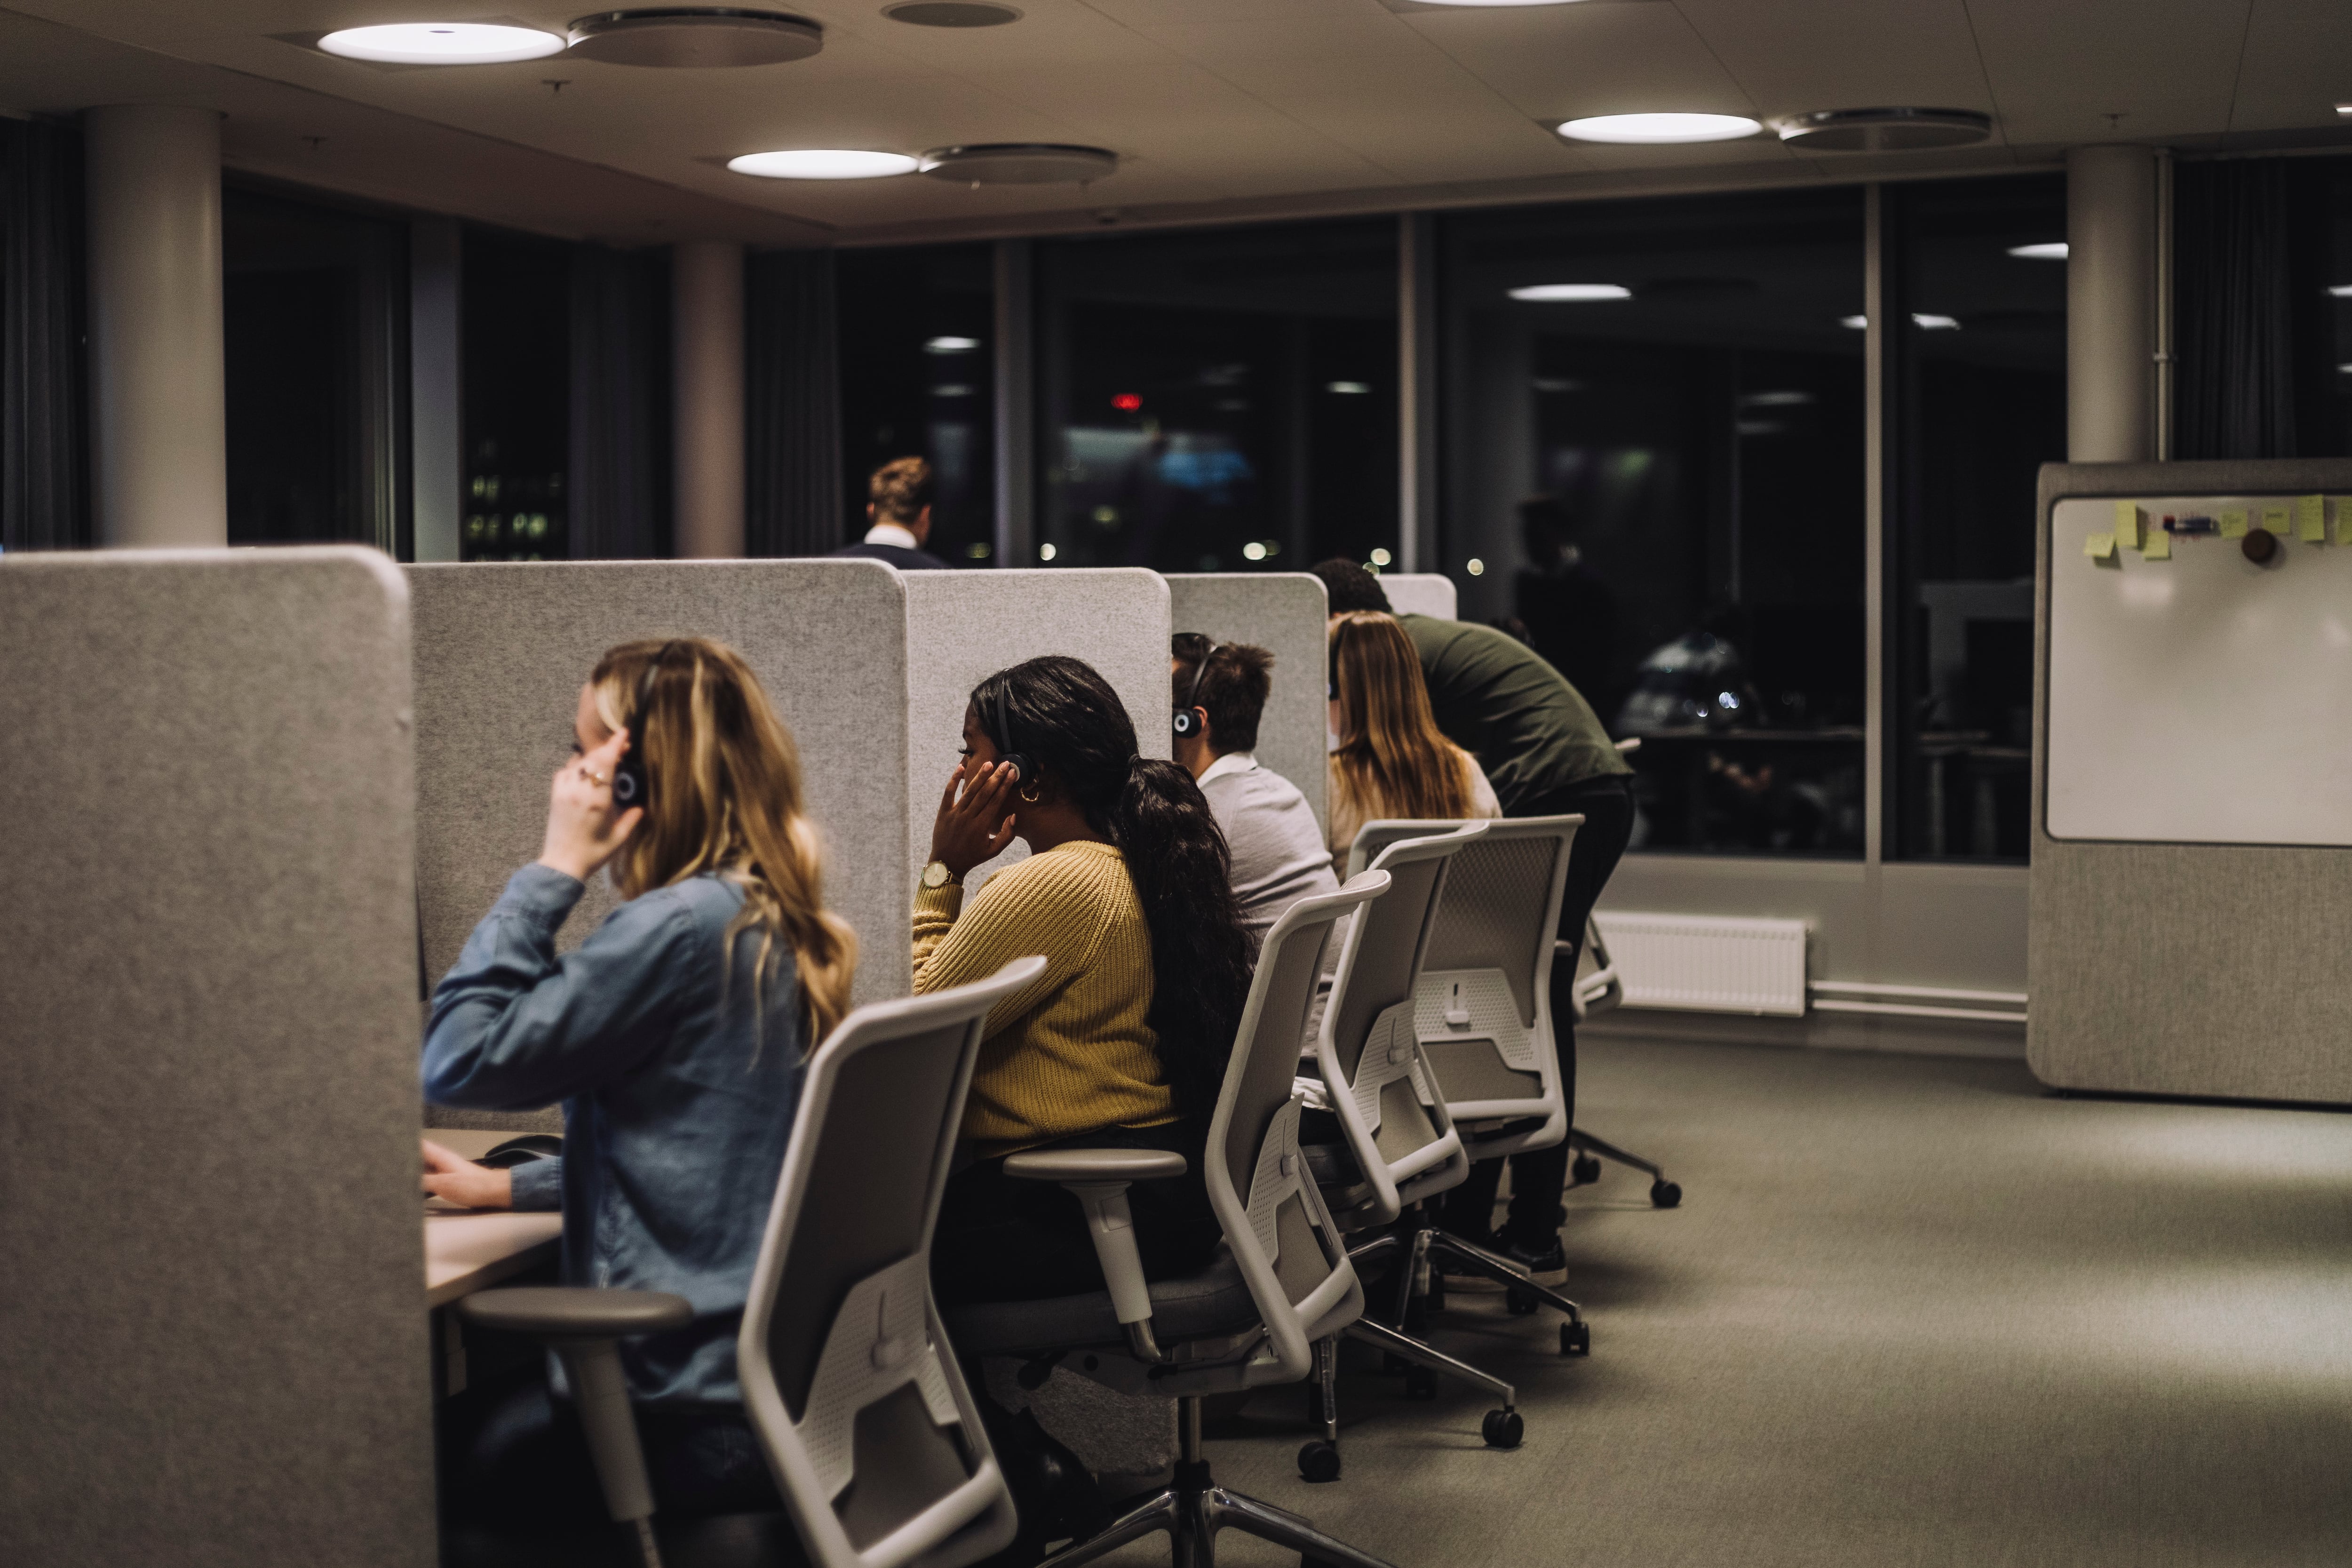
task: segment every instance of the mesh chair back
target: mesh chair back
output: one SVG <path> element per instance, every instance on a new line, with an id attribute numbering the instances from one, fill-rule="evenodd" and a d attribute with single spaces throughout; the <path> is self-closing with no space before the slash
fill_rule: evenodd
<path id="1" fill-rule="evenodd" d="M 1361 1315 L 1362 1295 L 1340 1234 L 1307 1170 L 1297 1135 L 1303 1101 L 1295 1088 L 1298 1042 L 1313 1005 L 1322 954 L 1338 921 L 1378 900 L 1391 884 L 1386 872 L 1354 877 L 1343 889 L 1294 903 L 1270 929 L 1263 945 L 1208 1137 L 1208 1194 L 1267 1331 L 1267 1343 L 1250 1369 L 1249 1382 L 1294 1381 L 1307 1374 L 1312 1343 Z"/>
<path id="2" fill-rule="evenodd" d="M 1331 1102 L 1370 1191 L 1362 1214 L 1350 1218 L 1382 1223 L 1394 1218 L 1403 1205 L 1459 1183 L 1467 1174 L 1468 1158 L 1440 1099 L 1436 1078 L 1419 1047 L 1414 1018 L 1418 980 L 1453 857 L 1485 835 L 1490 823 L 1447 824 L 1448 831 L 1388 844 L 1369 867 L 1390 874 L 1391 885 L 1385 896 L 1362 910 L 1348 929 L 1339 967 L 1315 1048 Z"/>
<path id="3" fill-rule="evenodd" d="M 975 985 L 856 1009 L 813 1055 L 737 1345 L 746 1409 L 813 1560 L 823 1568 L 954 1568 L 1001 1551 L 1015 1533 L 1012 1502 L 929 1296 L 928 1251 L 989 1007 L 1041 972 L 1045 961 L 1024 957 Z"/>
<path id="4" fill-rule="evenodd" d="M 1566 1098 L 1554 1042 L 1549 987 L 1571 847 L 1581 816 L 1490 821 L 1486 835 L 1452 861 L 1417 988 L 1415 1026 L 1423 1049 L 1434 1068 L 1450 1114 L 1475 1160 L 1553 1146 L 1569 1133 Z M 1450 822 L 1384 820 L 1365 825 L 1350 854 L 1365 854 L 1454 826 Z"/>

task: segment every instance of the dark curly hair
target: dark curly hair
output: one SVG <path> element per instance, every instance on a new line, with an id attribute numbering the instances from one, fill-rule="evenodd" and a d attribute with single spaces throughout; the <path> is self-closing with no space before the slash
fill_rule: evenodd
<path id="1" fill-rule="evenodd" d="M 1253 974 L 1248 945 L 1231 886 L 1229 850 L 1204 797 L 1189 773 L 1173 763 L 1141 757 L 1132 721 L 1112 688 L 1092 667 L 1074 658 L 1047 655 L 1000 671 L 979 683 L 970 699 L 999 745 L 1033 757 L 1042 783 L 1066 795 L 1120 853 L 1150 928 L 1154 980 L 1148 1020 L 1158 1038 L 1160 1058 L 1182 1114 L 1205 1120 L 1214 1107 Z"/>

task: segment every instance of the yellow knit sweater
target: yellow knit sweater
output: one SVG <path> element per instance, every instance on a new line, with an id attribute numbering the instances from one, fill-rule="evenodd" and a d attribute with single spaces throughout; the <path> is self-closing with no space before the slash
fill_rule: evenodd
<path id="1" fill-rule="evenodd" d="M 1147 922 L 1119 851 L 1105 843 L 1071 841 L 992 875 L 966 913 L 961 886 L 918 889 L 913 910 L 914 989 L 922 994 L 985 978 L 1014 958 L 1042 953 L 1049 963 L 1041 977 L 999 1004 L 991 1013 L 964 1118 L 963 1136 L 983 1159 L 1110 1126 L 1150 1127 L 1175 1120 L 1175 1105 L 1147 1017 L 1152 998 L 1153 967 Z"/>

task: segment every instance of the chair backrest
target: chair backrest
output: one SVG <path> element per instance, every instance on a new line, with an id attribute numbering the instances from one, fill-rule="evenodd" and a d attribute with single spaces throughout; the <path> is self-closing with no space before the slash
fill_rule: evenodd
<path id="1" fill-rule="evenodd" d="M 1388 873 L 1376 871 L 1358 876 L 1336 892 L 1308 897 L 1292 905 L 1271 928 L 1263 944 L 1209 1133 L 1204 1173 L 1210 1199 L 1267 1330 L 1265 1355 L 1251 1368 L 1250 1382 L 1296 1381 L 1310 1369 L 1312 1343 L 1360 1315 L 1363 1300 L 1345 1242 L 1305 1167 L 1297 1132 L 1303 1102 L 1296 1089 L 1298 1041 L 1314 1004 L 1323 952 L 1339 921 L 1380 899 L 1391 884 Z"/>
<path id="2" fill-rule="evenodd" d="M 1371 1219 L 1393 1219 L 1402 1205 L 1456 1184 L 1467 1173 L 1468 1160 L 1439 1098 L 1435 1077 L 1419 1049 L 1413 1016 L 1418 981 L 1452 858 L 1488 831 L 1488 822 L 1453 825 L 1444 833 L 1390 843 L 1373 858 L 1370 868 L 1388 872 L 1391 884 L 1383 898 L 1363 909 L 1348 927 L 1340 964 L 1316 1041 L 1317 1060 L 1351 1149 L 1370 1187 Z"/>
<path id="3" fill-rule="evenodd" d="M 1417 988 L 1416 1031 L 1454 1119 L 1476 1158 L 1552 1146 L 1568 1134 L 1568 1111 L 1554 1041 L 1549 991 L 1559 919 L 1574 837 L 1584 818 L 1574 815 L 1490 821 L 1484 837 L 1457 855 L 1450 867 Z M 1386 820 L 1365 825 L 1352 853 L 1376 854 L 1386 846 L 1451 829 L 1453 822 Z"/>
<path id="4" fill-rule="evenodd" d="M 737 1352 L 746 1409 L 813 1560 L 823 1568 L 889 1568 L 920 1560 L 927 1568 L 953 1568 L 1001 1551 L 1015 1534 L 1012 1501 L 930 1299 L 929 1249 L 989 1008 L 1044 970 L 1044 958 L 1022 958 L 974 985 L 857 1008 L 814 1052 L 745 1310 Z"/>

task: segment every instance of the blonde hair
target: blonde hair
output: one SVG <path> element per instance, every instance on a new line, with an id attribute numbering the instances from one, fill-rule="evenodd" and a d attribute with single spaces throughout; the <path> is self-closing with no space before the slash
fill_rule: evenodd
<path id="1" fill-rule="evenodd" d="M 751 670 L 733 650 L 705 638 L 623 644 L 605 652 L 591 677 L 597 712 L 608 729 L 631 728 L 631 746 L 644 760 L 651 798 L 646 816 L 613 861 L 614 879 L 625 899 L 713 871 L 741 888 L 745 903 L 726 931 L 726 973 L 731 976 L 735 939 L 756 925 L 761 931 L 755 986 L 771 973 L 779 940 L 791 946 L 799 980 L 809 1049 L 847 1012 L 857 939 L 846 923 L 823 907 L 821 847 L 816 829 L 805 814 L 797 747 Z"/>
<path id="2" fill-rule="evenodd" d="M 1404 818 L 1451 819 L 1467 817 L 1474 807 L 1473 786 L 1461 757 L 1437 729 L 1415 647 L 1399 622 L 1388 614 L 1360 611 L 1334 617 L 1328 633 L 1334 686 L 1339 708 L 1338 745 L 1329 757 L 1333 783 L 1346 798 L 1362 804 L 1366 816 L 1387 815 Z"/>
<path id="3" fill-rule="evenodd" d="M 869 497 L 877 521 L 906 524 L 914 522 L 932 500 L 933 470 L 926 459 L 919 456 L 893 459 L 874 471 L 869 480 Z"/>

